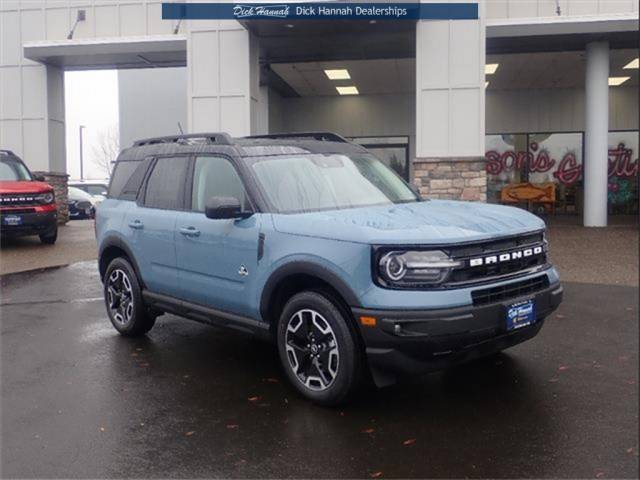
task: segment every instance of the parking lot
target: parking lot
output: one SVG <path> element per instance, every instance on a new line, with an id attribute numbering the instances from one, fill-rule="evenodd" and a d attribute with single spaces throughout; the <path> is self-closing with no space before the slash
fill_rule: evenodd
<path id="1" fill-rule="evenodd" d="M 1 322 L 2 426 L 1 468 L 3 477 L 350 477 L 500 477 L 638 478 L 638 343 L 637 230 L 631 229 L 584 230 L 564 225 L 550 238 L 560 269 L 565 281 L 565 301 L 535 339 L 491 358 L 446 372 L 433 374 L 378 391 L 366 390 L 350 405 L 337 409 L 320 408 L 300 399 L 286 382 L 272 347 L 237 333 L 221 331 L 165 314 L 145 339 L 120 338 L 107 320 L 94 260 L 74 263 L 66 267 L 2 276 Z M 587 235 L 611 238 L 597 247 Z M 582 266 L 590 260 L 596 268 Z"/>

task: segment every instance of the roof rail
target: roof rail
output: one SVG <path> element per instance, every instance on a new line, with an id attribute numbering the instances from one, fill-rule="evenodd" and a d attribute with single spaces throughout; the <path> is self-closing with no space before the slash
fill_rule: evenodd
<path id="1" fill-rule="evenodd" d="M 301 132 L 299 133 L 286 133 L 274 134 L 256 135 L 244 137 L 250 139 L 293 139 L 298 138 L 305 139 L 309 139 L 321 141 L 328 141 L 346 143 L 351 143 L 350 141 L 335 133 L 331 132 Z"/>
<path id="2" fill-rule="evenodd" d="M 209 143 L 229 145 L 232 143 L 231 138 L 227 133 L 198 133 L 196 134 L 184 134 L 171 136 L 157 137 L 139 140 L 135 141 L 133 145 L 134 147 L 146 145 L 165 143 L 180 143 L 187 144 L 194 140 L 204 140 Z"/>
<path id="3" fill-rule="evenodd" d="M 12 155 L 10 156 L 15 156 L 15 155 L 11 150 L 1 149 L 0 150 L 0 154 L 3 155 L 7 156 Z"/>

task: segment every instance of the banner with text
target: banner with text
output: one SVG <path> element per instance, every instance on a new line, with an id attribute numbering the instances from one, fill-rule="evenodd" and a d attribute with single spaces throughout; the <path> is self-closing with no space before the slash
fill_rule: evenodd
<path id="1" fill-rule="evenodd" d="M 327 19 L 360 20 L 459 20 L 478 19 L 478 4 L 473 2 L 467 3 L 323 3 L 291 3 L 282 2 L 278 3 L 162 3 L 162 19 L 185 19 L 196 20 L 200 19 L 273 20 L 318 20 Z"/>

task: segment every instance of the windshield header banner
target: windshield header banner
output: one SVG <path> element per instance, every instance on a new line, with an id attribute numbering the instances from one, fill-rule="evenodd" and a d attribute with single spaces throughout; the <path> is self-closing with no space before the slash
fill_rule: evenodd
<path id="1" fill-rule="evenodd" d="M 207 19 L 232 20 L 328 20 L 334 19 L 351 20 L 461 20 L 478 19 L 478 3 L 472 3 L 319 3 L 162 3 L 162 18 L 166 20 L 203 20 Z"/>

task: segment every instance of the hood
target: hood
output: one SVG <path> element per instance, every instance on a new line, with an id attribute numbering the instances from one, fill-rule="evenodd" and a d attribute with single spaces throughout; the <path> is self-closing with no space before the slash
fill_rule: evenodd
<path id="1" fill-rule="evenodd" d="M 0 194 L 22 193 L 43 193 L 53 191 L 53 189 L 47 182 L 29 181 L 25 180 L 21 181 L 10 181 L 2 180 L 0 183 Z"/>
<path id="2" fill-rule="evenodd" d="M 356 242 L 376 244 L 431 244 L 454 243 L 488 239 L 530 232 L 542 229 L 545 225 L 541 219 L 530 213 L 519 208 L 475 202 L 432 200 L 423 202 L 297 214 L 273 214 L 275 230 L 285 233 Z"/>

